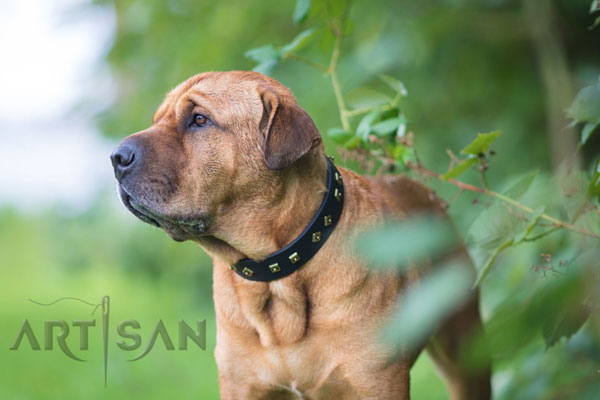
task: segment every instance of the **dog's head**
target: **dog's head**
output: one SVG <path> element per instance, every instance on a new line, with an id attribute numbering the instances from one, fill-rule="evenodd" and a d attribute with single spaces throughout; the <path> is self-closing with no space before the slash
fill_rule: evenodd
<path id="1" fill-rule="evenodd" d="M 254 72 L 209 72 L 192 77 L 172 90 L 155 113 L 152 126 L 123 140 L 111 155 L 120 197 L 127 208 L 140 219 L 163 229 L 175 240 L 193 239 L 210 233 L 224 215 L 238 209 L 241 203 L 268 201 L 269 196 L 276 196 L 280 186 L 285 184 L 286 172 L 310 153 L 322 152 L 320 135 L 312 120 L 304 110 L 298 106 L 294 97 L 288 89 L 273 79 Z"/>

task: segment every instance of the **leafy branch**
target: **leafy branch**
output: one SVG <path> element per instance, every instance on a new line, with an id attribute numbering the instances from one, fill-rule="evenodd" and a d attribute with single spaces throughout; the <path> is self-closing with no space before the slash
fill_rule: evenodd
<path id="1" fill-rule="evenodd" d="M 493 197 L 518 208 L 530 214 L 535 214 L 533 209 L 507 196 L 489 189 L 484 174 L 485 170 L 481 168 L 483 188 L 465 183 L 454 179 L 482 159 L 481 155 L 501 133 L 497 131 L 489 134 L 480 134 L 477 139 L 467 146 L 462 152 L 471 156 L 461 162 L 447 173 L 442 175 L 427 169 L 416 163 L 408 162 L 404 165 L 412 170 L 453 184 L 461 189 L 470 191 Z M 377 106 L 362 110 L 347 111 L 335 69 L 339 55 L 339 48 L 342 38 L 342 30 L 334 30 L 336 41 L 332 54 L 332 61 L 329 71 L 336 96 L 340 116 L 344 130 L 349 130 L 350 123 L 348 117 L 375 110 L 385 110 L 393 108 L 398 104 L 389 104 L 384 107 Z M 587 236 L 600 239 L 600 234 L 584 229 L 546 214 L 542 213 L 539 217 L 552 223 L 555 228 L 566 229 Z M 396 165 L 398 161 L 380 154 L 370 154 L 391 165 Z M 342 18 L 340 24 L 345 23 Z M 571 113 L 577 113 L 572 109 Z M 589 138 L 589 133 L 585 139 Z"/>
<path id="2" fill-rule="evenodd" d="M 511 190 L 503 193 L 490 189 L 486 177 L 491 155 L 495 154 L 489 147 L 500 135 L 499 131 L 477 135 L 476 139 L 461 150 L 462 159 L 449 152 L 451 159 L 450 167 L 446 173 L 441 174 L 424 167 L 418 158 L 412 142 L 413 133 L 407 131 L 408 120 L 400 108 L 402 99 L 408 94 L 404 84 L 391 76 L 380 76 L 381 80 L 394 92 L 393 96 L 364 87 L 355 101 L 345 97 L 338 76 L 338 68 L 350 5 L 347 0 L 337 12 L 328 11 L 326 28 L 312 27 L 301 32 L 288 44 L 278 48 L 270 45 L 248 51 L 246 55 L 259 63 L 255 70 L 268 74 L 279 62 L 289 59 L 300 61 L 324 73 L 330 79 L 342 127 L 329 128 L 327 135 L 340 146 L 339 152 L 343 155 L 374 166 L 374 160 L 381 166 L 380 170 L 394 171 L 398 169 L 433 178 L 452 184 L 459 189 L 458 195 L 466 190 L 496 199 L 528 215 L 517 217 L 527 221 L 524 227 L 494 244 L 484 264 L 480 267 L 476 284 L 480 283 L 487 275 L 499 255 L 505 250 L 521 243 L 537 240 L 559 230 L 566 230 L 595 239 L 600 239 L 600 234 L 575 225 L 575 221 L 581 213 L 592 210 L 599 215 L 597 206 L 590 200 L 600 195 L 600 160 L 596 166 L 586 197 L 591 206 L 580 210 L 572 221 L 561 220 L 546 213 L 543 206 L 532 208 L 518 201 L 519 192 L 525 192 L 536 176 L 529 177 L 511 188 L 515 195 L 511 197 Z M 585 144 L 600 125 L 600 85 L 595 85 L 581 90 L 567 114 L 574 120 L 573 125 L 583 124 L 580 147 Z M 334 39 L 328 66 L 321 65 L 297 53 L 303 49 L 314 39 L 317 32 L 330 32 Z M 293 20 L 298 23 L 306 20 L 311 10 L 311 2 L 307 0 L 298 0 Z M 477 169 L 481 179 L 481 186 L 473 185 L 457 179 L 472 167 Z M 544 232 L 531 236 L 535 228 L 549 226 Z M 597 11 L 599 2 L 595 1 L 592 9 Z"/>

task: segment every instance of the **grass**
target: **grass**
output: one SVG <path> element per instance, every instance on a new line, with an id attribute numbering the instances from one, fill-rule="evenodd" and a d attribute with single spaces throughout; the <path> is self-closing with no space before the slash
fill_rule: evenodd
<path id="1" fill-rule="evenodd" d="M 219 399 L 217 371 L 213 355 L 216 328 L 210 290 L 209 268 L 206 257 L 199 248 L 171 243 L 162 233 L 140 225 L 141 234 L 104 221 L 74 219 L 68 222 L 48 222 L 43 219 L 18 218 L 13 215 L 0 216 L 0 270 L 2 274 L 0 312 L 0 342 L 4 344 L 1 350 L 0 399 L 66 400 L 73 399 L 121 399 L 142 398 L 146 400 L 172 398 Z M 411 390 L 415 399 L 445 399 L 445 390 L 429 358 L 422 355 L 413 369 Z M 158 275 L 147 274 L 138 269 L 128 270 L 126 265 L 132 260 L 119 261 L 118 250 L 110 250 L 109 244 L 124 241 L 127 235 L 143 238 L 144 242 L 129 256 L 138 258 L 148 254 L 160 258 L 163 269 Z M 93 307 L 76 301 L 63 301 L 47 307 L 31 303 L 28 298 L 45 303 L 66 296 L 74 296 L 97 304 L 105 294 L 110 295 L 108 386 L 104 388 L 101 309 L 92 314 Z M 66 320 L 70 328 L 66 343 L 74 354 L 88 361 L 80 362 L 67 358 L 54 339 L 53 350 L 44 350 L 44 324 L 45 320 Z M 196 320 L 206 320 L 206 350 L 201 350 L 190 340 L 187 351 L 178 351 L 178 322 L 181 318 L 194 328 Z M 140 323 L 141 347 L 134 351 L 122 351 L 116 344 L 122 340 L 116 332 L 118 322 L 134 318 Z M 168 352 L 159 336 L 151 352 L 145 358 L 132 362 L 127 361 L 138 355 L 146 345 L 159 319 L 163 321 L 176 349 Z M 25 338 L 16 352 L 9 350 L 24 319 L 28 320 L 42 349 L 34 352 Z M 72 326 L 72 321 L 96 319 L 96 326 L 89 328 L 89 350 L 79 350 L 79 328 Z M 69 254 L 78 254 L 84 266 L 65 266 L 63 262 Z M 89 237 L 93 233 L 97 239 L 82 242 L 86 247 L 76 249 L 78 237 Z M 118 226 L 114 233 L 103 233 L 104 226 Z M 61 232 L 76 229 L 73 237 L 63 236 Z M 205 271 L 196 275 L 196 269 Z M 164 244 L 165 249 L 156 249 Z"/>

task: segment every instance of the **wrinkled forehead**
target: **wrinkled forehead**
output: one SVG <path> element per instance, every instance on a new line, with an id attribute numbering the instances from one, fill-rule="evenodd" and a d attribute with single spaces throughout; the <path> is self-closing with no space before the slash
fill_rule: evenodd
<path id="1" fill-rule="evenodd" d="M 276 81 L 254 73 L 246 72 L 230 72 L 226 73 L 206 73 L 195 76 L 180 84 L 168 94 L 153 118 L 154 124 L 166 116 L 178 120 L 184 116 L 186 112 L 197 107 L 210 114 L 211 118 L 220 119 L 223 124 L 229 120 L 252 116 L 252 120 L 256 116 L 260 117 L 263 109 L 259 91 L 261 86 L 276 87 L 278 91 L 282 91 L 283 96 L 291 95 L 288 90 Z"/>

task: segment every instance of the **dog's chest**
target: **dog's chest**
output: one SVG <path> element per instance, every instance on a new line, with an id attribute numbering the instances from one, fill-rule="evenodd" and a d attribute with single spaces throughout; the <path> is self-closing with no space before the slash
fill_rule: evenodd
<path id="1" fill-rule="evenodd" d="M 256 362 L 252 365 L 261 369 L 257 374 L 261 379 L 263 387 L 272 389 L 276 391 L 282 388 L 289 396 L 281 398 L 300 399 L 325 398 L 336 398 L 336 394 L 347 393 L 353 385 L 344 377 L 343 366 L 335 355 L 338 350 L 330 338 L 315 339 L 282 348 L 263 349 L 266 362 L 258 366 Z"/>

